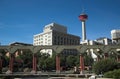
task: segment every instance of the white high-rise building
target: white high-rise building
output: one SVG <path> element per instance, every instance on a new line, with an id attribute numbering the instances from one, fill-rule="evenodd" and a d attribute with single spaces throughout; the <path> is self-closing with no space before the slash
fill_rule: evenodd
<path id="1" fill-rule="evenodd" d="M 106 37 L 101 37 L 95 40 L 95 41 L 100 44 L 105 45 L 111 45 L 112 44 L 112 40 Z"/>
<path id="2" fill-rule="evenodd" d="M 52 23 L 47 25 L 44 27 L 44 28 L 42 33 L 34 35 L 33 41 L 33 45 L 79 45 L 80 43 L 80 37 L 78 36 L 72 35 L 67 33 L 67 27 L 65 27 L 65 26 L 54 23 Z M 51 54 L 52 54 L 52 50 L 50 49 L 45 49 L 40 52 L 45 52 Z M 73 53 L 77 51 L 74 50 L 69 50 L 70 54 L 71 52 L 72 51 Z"/>
<path id="3" fill-rule="evenodd" d="M 111 33 L 111 37 L 113 44 L 120 44 L 120 30 L 112 30 Z"/>

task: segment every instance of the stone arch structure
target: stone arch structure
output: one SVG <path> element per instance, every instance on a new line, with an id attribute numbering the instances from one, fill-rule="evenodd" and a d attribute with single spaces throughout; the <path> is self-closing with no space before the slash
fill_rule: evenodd
<path id="1" fill-rule="evenodd" d="M 84 70 L 84 65 L 83 61 L 84 62 L 82 53 L 83 54 L 86 50 L 91 49 L 99 49 L 103 51 L 108 54 L 110 50 L 115 49 L 120 49 L 120 45 L 108 45 L 110 46 L 106 45 L 55 45 L 53 46 L 0 46 L 0 49 L 3 49 L 8 51 L 11 55 L 10 63 L 11 61 L 10 66 L 10 70 L 9 68 L 10 71 L 6 73 L 12 73 L 13 62 L 12 64 L 12 62 L 14 59 L 12 55 L 13 54 L 19 49 L 28 49 L 32 51 L 33 55 L 33 60 L 32 58 L 33 62 L 33 68 L 32 73 L 36 73 L 36 63 L 37 65 L 36 61 L 37 59 L 35 55 L 35 54 L 42 49 L 53 49 L 56 53 L 56 72 L 59 73 L 60 71 L 60 59 L 59 54 L 65 49 L 75 49 L 79 52 L 80 56 L 80 60 L 81 66 L 82 67 L 81 70 L 81 74 L 83 74 Z"/>

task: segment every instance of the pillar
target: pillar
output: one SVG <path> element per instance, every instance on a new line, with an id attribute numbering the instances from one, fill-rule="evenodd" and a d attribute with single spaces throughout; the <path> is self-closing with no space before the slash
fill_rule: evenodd
<path id="1" fill-rule="evenodd" d="M 10 64 L 9 69 L 12 73 L 13 72 L 13 68 L 14 60 L 14 54 L 11 54 L 10 59 L 10 63 L 9 61 Z"/>
<path id="2" fill-rule="evenodd" d="M 96 61 L 100 61 L 100 59 L 101 59 L 99 55 L 97 55 L 97 57 Z"/>
<path id="3" fill-rule="evenodd" d="M 80 55 L 80 74 L 84 74 L 84 59 L 83 55 Z"/>
<path id="4" fill-rule="evenodd" d="M 9 66 L 9 70 L 5 73 L 8 74 L 9 74 L 13 73 L 13 69 L 14 61 L 14 54 L 10 54 Z"/>
<path id="5" fill-rule="evenodd" d="M 57 53 L 56 58 L 56 73 L 60 73 L 60 57 Z"/>
<path id="6" fill-rule="evenodd" d="M 82 41 L 84 42 L 86 39 L 86 30 L 85 21 L 82 21 Z"/>
<path id="7" fill-rule="evenodd" d="M 32 62 L 33 64 L 33 68 L 31 72 L 31 73 L 35 74 L 37 71 L 37 58 L 36 54 L 33 54 L 33 58 Z"/>
<path id="8" fill-rule="evenodd" d="M 104 59 L 108 58 L 108 53 L 105 53 L 104 55 Z"/>
<path id="9" fill-rule="evenodd" d="M 120 62 L 120 55 L 117 56 L 117 61 Z"/>
<path id="10" fill-rule="evenodd" d="M 0 56 L 0 75 L 2 72 L 2 56 Z"/>

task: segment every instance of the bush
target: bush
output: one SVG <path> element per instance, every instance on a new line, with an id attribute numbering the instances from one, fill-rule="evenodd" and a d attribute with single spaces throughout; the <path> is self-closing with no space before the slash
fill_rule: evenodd
<path id="1" fill-rule="evenodd" d="M 111 71 L 107 72 L 104 74 L 105 79 L 106 78 L 113 78 L 113 74 L 112 76 L 113 72 Z"/>
<path id="2" fill-rule="evenodd" d="M 111 59 L 104 59 L 102 60 L 97 62 L 93 65 L 93 69 L 94 73 L 99 74 L 104 74 L 106 72 L 111 71 L 115 69 L 117 69 L 117 62 L 115 60 Z"/>
<path id="3" fill-rule="evenodd" d="M 118 70 L 110 71 L 105 73 L 104 76 L 104 77 L 109 78 L 120 79 L 120 69 Z"/>
<path id="4" fill-rule="evenodd" d="M 118 70 L 114 70 L 113 73 L 114 73 L 113 76 L 114 79 L 120 79 L 120 69 Z"/>

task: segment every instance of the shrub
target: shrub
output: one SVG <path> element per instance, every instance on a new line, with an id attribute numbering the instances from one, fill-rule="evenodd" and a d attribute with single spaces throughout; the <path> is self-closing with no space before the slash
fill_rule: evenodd
<path id="1" fill-rule="evenodd" d="M 117 62 L 115 60 L 111 59 L 104 59 L 102 60 L 97 62 L 93 65 L 93 69 L 94 73 L 99 74 L 104 74 L 106 72 L 111 71 L 115 69 L 117 69 Z"/>
<path id="2" fill-rule="evenodd" d="M 113 73 L 114 73 L 113 76 L 114 79 L 120 79 L 120 69 L 118 70 L 114 70 Z"/>
<path id="3" fill-rule="evenodd" d="M 111 71 L 107 72 L 104 74 L 105 79 L 106 78 L 113 78 L 113 74 L 112 76 L 113 72 Z"/>
<path id="4" fill-rule="evenodd" d="M 104 76 L 104 77 L 109 78 L 120 79 L 120 69 L 118 70 L 110 71 L 105 73 Z"/>

